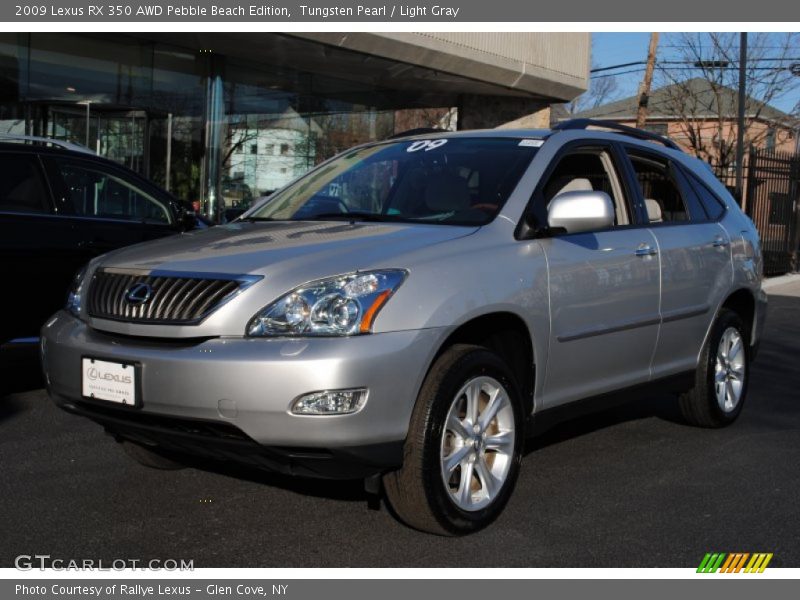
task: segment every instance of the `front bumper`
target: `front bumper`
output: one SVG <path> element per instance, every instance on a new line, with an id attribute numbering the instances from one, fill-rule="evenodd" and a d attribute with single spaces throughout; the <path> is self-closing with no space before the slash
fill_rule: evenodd
<path id="1" fill-rule="evenodd" d="M 399 466 L 411 413 L 423 377 L 445 332 L 439 329 L 395 332 L 343 338 L 274 339 L 222 338 L 178 340 L 156 340 L 109 335 L 95 330 L 63 311 L 56 314 L 42 329 L 42 359 L 49 393 L 58 406 L 100 422 L 116 436 L 191 454 L 238 459 L 283 472 L 327 476 L 353 476 Z M 84 356 L 112 361 L 134 362 L 140 365 L 141 407 L 134 409 L 81 398 L 81 360 Z M 331 416 L 300 416 L 289 413 L 290 403 L 300 395 L 315 391 L 359 387 L 369 389 L 366 405 L 356 414 Z M 323 464 L 333 466 L 331 474 Z"/>

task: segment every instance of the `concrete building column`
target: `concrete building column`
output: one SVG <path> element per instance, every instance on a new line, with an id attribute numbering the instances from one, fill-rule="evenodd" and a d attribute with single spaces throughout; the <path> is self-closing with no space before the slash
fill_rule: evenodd
<path id="1" fill-rule="evenodd" d="M 544 100 L 514 97 L 469 95 L 461 95 L 458 110 L 458 129 L 523 128 L 550 128 L 550 103 Z"/>

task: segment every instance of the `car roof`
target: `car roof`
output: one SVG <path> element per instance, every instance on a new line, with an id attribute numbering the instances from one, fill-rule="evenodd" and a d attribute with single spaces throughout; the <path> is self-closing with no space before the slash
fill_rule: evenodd
<path id="1" fill-rule="evenodd" d="M 150 182 L 141 175 L 121 163 L 99 155 L 88 149 L 71 149 L 67 147 L 56 145 L 57 141 L 50 143 L 45 140 L 27 140 L 21 138 L 17 140 L 0 138 L 0 152 L 7 152 L 23 154 L 33 154 L 53 156 L 60 156 L 91 161 L 127 171 L 140 179 Z"/>
<path id="2" fill-rule="evenodd" d="M 522 139 L 532 138 L 539 139 L 543 139 L 551 135 L 553 131 L 549 129 L 519 129 L 480 129 L 451 131 L 447 130 L 435 131 L 431 131 L 424 133 L 405 136 L 401 133 L 389 141 L 405 140 L 426 139 L 457 138 L 499 138 Z"/>
<path id="3" fill-rule="evenodd" d="M 639 132 L 647 138 L 637 137 L 636 130 L 630 129 L 626 132 L 612 129 L 604 129 L 601 124 L 592 123 L 588 126 L 598 128 L 578 128 L 528 129 L 524 128 L 502 129 L 483 129 L 452 131 L 429 131 L 424 133 L 405 136 L 401 133 L 387 140 L 377 143 L 401 141 L 432 139 L 482 138 L 529 139 L 546 140 L 557 137 L 565 141 L 578 140 L 587 138 L 607 140 L 633 144 L 663 152 L 671 156 L 686 154 L 674 147 L 674 143 L 668 139 L 646 132 Z"/>
<path id="4" fill-rule="evenodd" d="M 52 143 L 44 140 L 31 140 L 23 138 L 16 139 L 12 138 L 4 138 L 0 136 L 0 150 L 9 151 L 14 151 L 28 153 L 40 153 L 55 154 L 95 158 L 101 160 L 107 160 L 88 149 L 78 150 L 77 144 L 75 150 L 68 147 L 61 146 L 59 141 L 55 140 Z"/>
<path id="5" fill-rule="evenodd" d="M 630 133 L 599 128 L 595 129 L 528 129 L 516 128 L 514 129 L 484 129 L 453 131 L 435 131 L 427 133 L 407 136 L 400 134 L 387 140 L 363 144 L 363 146 L 400 141 L 407 141 L 431 139 L 470 139 L 491 138 L 514 139 L 518 140 L 531 139 L 546 141 L 551 139 L 561 141 L 565 143 L 584 139 L 603 140 L 631 145 L 654 152 L 658 152 L 672 158 L 676 158 L 685 162 L 690 156 L 675 147 L 673 142 L 665 138 L 664 141 L 654 134 L 644 139 Z"/>
<path id="6" fill-rule="evenodd" d="M 0 154 L 7 153 L 27 154 L 53 156 L 58 156 L 87 161 L 108 166 L 112 168 L 126 172 L 128 176 L 140 182 L 150 189 L 157 190 L 175 201 L 181 203 L 174 195 L 149 179 L 123 164 L 96 154 L 88 150 L 75 150 L 49 143 L 44 139 L 27 140 L 21 138 L 17 140 L 0 138 Z"/>

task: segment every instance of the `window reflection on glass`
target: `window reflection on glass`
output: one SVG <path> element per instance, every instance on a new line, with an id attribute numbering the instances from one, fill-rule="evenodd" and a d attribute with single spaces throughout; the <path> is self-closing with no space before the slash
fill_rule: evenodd
<path id="1" fill-rule="evenodd" d="M 536 152 L 536 148 L 520 146 L 517 139 L 464 138 L 393 142 L 357 148 L 319 167 L 276 195 L 249 217 L 256 220 L 333 220 L 350 216 L 371 221 L 397 221 L 471 225 L 489 223 L 503 206 Z"/>
<path id="2" fill-rule="evenodd" d="M 67 195 L 75 214 L 94 217 L 170 224 L 170 213 L 166 206 L 148 194 L 139 189 L 132 184 L 113 175 L 70 163 L 61 163 L 58 170 L 63 182 Z"/>
<path id="3" fill-rule="evenodd" d="M 9 212 L 36 213 L 49 212 L 48 203 L 45 188 L 40 176 L 36 156 L 17 156 L 10 153 L 3 155 L 0 164 L 0 211 Z"/>
<path id="4" fill-rule="evenodd" d="M 411 108 L 396 96 L 373 85 L 326 73 L 302 71 L 290 60 L 267 61 L 270 52 L 248 59 L 220 54 L 209 55 L 190 48 L 133 35 L 34 33 L 0 33 L 0 132 L 50 136 L 90 146 L 101 155 L 126 165 L 170 191 L 182 200 L 218 214 L 221 208 L 244 208 L 290 183 L 318 164 L 358 144 L 384 139 L 399 131 L 422 127 L 455 128 L 455 112 L 450 108 Z M 275 56 L 289 57 L 319 50 L 317 44 L 266 33 L 262 41 Z M 220 140 L 207 135 L 209 79 L 222 79 L 214 125 L 221 128 Z M 330 54 L 343 63 L 355 57 L 346 50 L 329 49 Z M 219 177 L 213 183 L 206 180 L 219 169 Z"/>

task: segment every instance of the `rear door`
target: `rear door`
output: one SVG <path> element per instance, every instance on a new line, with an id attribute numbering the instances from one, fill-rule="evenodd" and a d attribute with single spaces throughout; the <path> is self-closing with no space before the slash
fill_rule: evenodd
<path id="1" fill-rule="evenodd" d="M 128 171 L 102 162 L 70 157 L 50 157 L 46 160 L 47 170 L 57 203 L 63 206 L 66 213 L 70 214 L 79 233 L 81 251 L 85 261 L 116 248 L 173 234 L 179 230 L 174 210 L 167 195 L 132 176 Z"/>
<path id="2" fill-rule="evenodd" d="M 535 195 L 534 200 L 544 212 L 552 199 L 563 191 L 604 191 L 611 197 L 616 209 L 616 223 L 610 229 L 570 234 L 556 234 L 539 241 L 548 261 L 551 322 L 551 335 L 543 403 L 547 407 L 648 381 L 650 363 L 656 343 L 659 321 L 659 261 L 653 236 L 646 225 L 637 222 L 625 180 L 620 177 L 618 154 L 612 144 L 598 143 L 573 146 L 560 158 Z M 539 218 L 546 219 L 546 212 Z"/>
<path id="3" fill-rule="evenodd" d="M 1 151 L 0 156 L 0 280 L 2 284 L 2 317 L 0 321 L 0 343 L 30 341 L 39 334 L 39 330 L 47 318 L 63 306 L 71 279 L 83 260 L 76 233 L 69 220 L 64 218 L 55 210 L 39 157 L 33 152 Z"/>
<path id="4" fill-rule="evenodd" d="M 708 214 L 680 168 L 664 155 L 629 146 L 626 151 L 637 184 L 636 189 L 646 209 L 651 232 L 656 238 L 661 259 L 661 311 L 662 325 L 652 367 L 654 378 L 675 374 L 694 369 L 708 328 L 717 308 L 730 288 L 732 273 L 729 236 L 723 227 Z"/>

